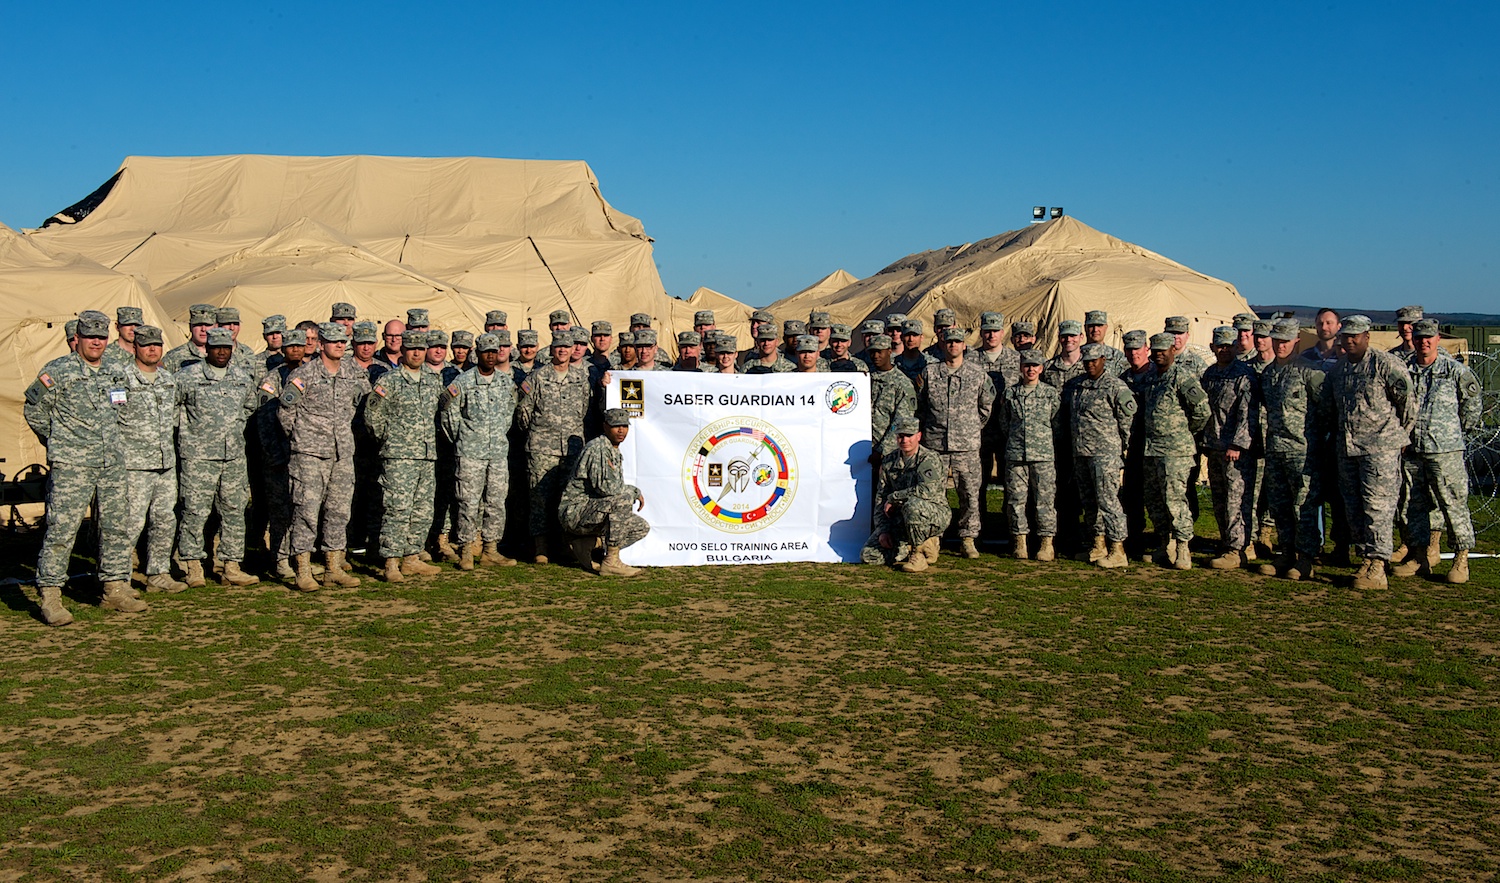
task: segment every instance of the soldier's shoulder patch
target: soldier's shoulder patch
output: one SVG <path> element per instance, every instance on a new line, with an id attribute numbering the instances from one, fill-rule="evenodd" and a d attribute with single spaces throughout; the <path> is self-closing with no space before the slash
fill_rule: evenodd
<path id="1" fill-rule="evenodd" d="M 527 379 L 523 380 L 520 386 L 521 391 L 526 394 L 530 394 L 532 391 L 531 381 L 529 377 Z"/>
<path id="2" fill-rule="evenodd" d="M 48 372 L 41 372 L 38 377 L 38 381 L 44 386 L 50 389 L 54 386 L 55 382 Z"/>
<path id="3" fill-rule="evenodd" d="M 456 381 L 447 385 L 447 392 L 450 397 L 457 398 L 462 393 L 459 385 Z"/>
<path id="4" fill-rule="evenodd" d="M 260 385 L 260 389 L 269 395 L 276 395 L 277 391 L 274 384 L 270 381 L 266 381 Z"/>
<path id="5" fill-rule="evenodd" d="M 291 377 L 289 382 L 300 391 L 305 391 L 306 383 L 305 379 L 300 377 Z"/>
<path id="6" fill-rule="evenodd" d="M 380 383 L 376 383 L 372 388 L 373 393 L 383 398 L 388 397 L 388 392 L 385 386 Z"/>

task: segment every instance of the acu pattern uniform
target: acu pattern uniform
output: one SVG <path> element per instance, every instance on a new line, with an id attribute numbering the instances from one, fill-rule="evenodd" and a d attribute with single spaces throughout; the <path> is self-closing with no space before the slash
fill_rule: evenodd
<path id="1" fill-rule="evenodd" d="M 1207 452 L 1208 468 L 1215 515 L 1224 549 L 1230 552 L 1242 553 L 1249 544 L 1255 506 L 1253 495 L 1255 480 L 1260 404 L 1258 375 L 1250 365 L 1240 360 L 1233 360 L 1223 367 L 1216 363 L 1204 370 L 1201 383 L 1208 398 L 1209 418 L 1200 435 L 1202 449 Z M 1240 452 L 1238 459 L 1230 463 L 1224 454 L 1230 448 Z"/>
<path id="2" fill-rule="evenodd" d="M 1270 363 L 1260 375 L 1264 411 L 1265 467 L 1264 491 L 1269 499 L 1269 514 L 1276 525 L 1283 559 L 1295 554 L 1299 560 L 1299 576 L 1312 576 L 1303 569 L 1321 549 L 1321 479 L 1318 467 L 1319 413 L 1325 373 L 1303 360 L 1294 357 L 1288 365 Z"/>
<path id="3" fill-rule="evenodd" d="M 246 464 L 245 429 L 248 420 L 260 404 L 254 377 L 241 364 L 231 361 L 224 369 L 216 369 L 204 361 L 194 362 L 176 374 L 179 426 L 178 454 L 181 462 L 179 484 L 183 510 L 178 533 L 178 553 L 185 562 L 201 561 L 206 555 L 205 526 L 213 509 L 219 510 L 220 532 L 216 558 L 222 562 L 240 562 L 245 552 L 246 509 L 249 498 L 249 478 Z"/>
<path id="4" fill-rule="evenodd" d="M 530 532 L 536 542 L 544 543 L 563 484 L 568 480 L 570 462 L 582 451 L 585 419 L 591 403 L 592 392 L 586 371 L 581 367 L 571 367 L 561 374 L 549 363 L 535 369 L 522 384 L 518 409 L 520 426 L 525 431 L 530 493 Z"/>
<path id="5" fill-rule="evenodd" d="M 498 369 L 487 378 L 476 368 L 462 374 L 447 386 L 440 405 L 440 423 L 444 433 L 453 443 L 458 460 L 456 493 L 458 505 L 457 538 L 461 546 L 481 540 L 487 545 L 501 541 L 506 522 L 506 499 L 509 493 L 509 433 L 517 404 L 515 386 L 510 373 Z"/>
<path id="6" fill-rule="evenodd" d="M 178 498 L 177 454 L 175 437 L 177 398 L 176 384 L 171 373 L 158 368 L 151 380 L 132 361 L 124 370 L 126 401 L 119 414 L 119 432 L 122 445 L 128 495 L 128 520 L 124 530 L 126 542 L 132 547 L 144 531 L 147 537 L 147 553 L 142 570 L 150 577 L 169 574 L 172 550 L 177 528 L 175 510 Z"/>
<path id="7" fill-rule="evenodd" d="M 1194 533 L 1193 517 L 1188 505 L 1189 478 L 1197 452 L 1194 437 L 1209 421 L 1209 408 L 1207 397 L 1196 374 L 1190 368 L 1174 363 L 1167 371 L 1158 373 L 1142 384 L 1142 403 L 1143 458 L 1147 507 L 1159 540 L 1168 552 L 1172 551 L 1170 540 L 1178 544 L 1175 560 L 1178 565 L 1189 564 L 1188 545 Z"/>
<path id="8" fill-rule="evenodd" d="M 1011 533 L 1017 540 L 1017 556 L 1024 550 L 1022 546 L 1032 527 L 1028 522 L 1028 504 L 1033 505 L 1036 516 L 1035 530 L 1038 536 L 1050 542 L 1057 530 L 1056 491 L 1055 431 L 1061 406 L 1059 393 L 1055 387 L 1038 381 L 1034 384 L 1019 383 L 1006 388 L 1002 400 L 1005 447 L 1005 507 Z"/>
<path id="9" fill-rule="evenodd" d="M 1127 535 L 1126 519 L 1119 498 L 1124 453 L 1129 449 L 1131 432 L 1137 409 L 1135 398 L 1124 382 L 1109 372 L 1106 366 L 1106 373 L 1096 379 L 1085 373 L 1071 380 L 1063 387 L 1062 398 L 1070 429 L 1073 452 L 1072 470 L 1083 509 L 1086 536 L 1102 537 L 1110 543 L 1123 543 Z"/>
<path id="10" fill-rule="evenodd" d="M 290 534 L 290 553 L 295 556 L 308 554 L 317 547 L 326 552 L 344 552 L 354 484 L 353 467 L 355 452 L 353 425 L 356 411 L 371 391 L 367 373 L 348 356 L 341 360 L 337 372 L 329 374 L 320 356 L 314 356 L 288 375 L 280 397 L 279 419 L 289 435 L 290 447 L 289 473 L 295 514 Z"/>
<path id="11" fill-rule="evenodd" d="M 1407 362 L 1413 389 L 1414 426 L 1404 464 L 1411 488 L 1407 514 L 1408 546 L 1414 548 L 1427 544 L 1434 534 L 1440 535 L 1441 527 L 1433 528 L 1432 510 L 1440 509 L 1452 529 L 1452 546 L 1456 552 L 1473 548 L 1475 538 L 1468 506 L 1468 478 L 1464 461 L 1465 435 L 1478 429 L 1482 421 L 1482 393 L 1478 379 L 1471 369 L 1440 351 L 1434 362 L 1424 367 L 1413 358 Z M 1434 547 L 1429 553 L 1429 561 L 1438 550 Z"/>
<path id="12" fill-rule="evenodd" d="M 924 431 L 922 445 L 940 454 L 945 469 L 953 478 L 958 499 L 957 533 L 960 538 L 971 540 L 979 535 L 982 504 L 983 477 L 979 454 L 982 428 L 989 420 L 996 393 L 988 374 L 977 362 L 966 358 L 956 369 L 943 362 L 930 362 L 921 376 L 918 393 Z"/>
<path id="13" fill-rule="evenodd" d="M 937 454 L 920 445 L 909 458 L 898 449 L 893 450 L 882 459 L 874 497 L 872 533 L 861 551 L 861 560 L 867 564 L 889 563 L 922 554 L 917 549 L 926 542 L 940 536 L 950 523 L 952 513 L 948 506 L 945 485 L 947 471 Z M 888 533 L 895 541 L 889 551 L 880 546 L 879 537 Z M 885 513 L 886 504 L 893 504 L 893 513 Z"/>
<path id="14" fill-rule="evenodd" d="M 607 436 L 593 438 L 582 450 L 563 489 L 558 509 L 560 525 L 570 536 L 601 536 L 607 548 L 614 550 L 622 549 L 639 541 L 649 533 L 649 524 L 632 509 L 641 492 L 623 481 L 623 455 Z"/>
<path id="15" fill-rule="evenodd" d="M 437 414 L 439 398 L 445 392 L 441 375 L 424 365 L 415 370 L 402 366 L 384 373 L 374 384 L 365 405 L 365 421 L 373 437 L 380 442 L 381 471 L 380 486 L 385 507 L 380 532 L 380 556 L 386 560 L 418 555 L 422 550 L 433 521 L 437 456 Z"/>

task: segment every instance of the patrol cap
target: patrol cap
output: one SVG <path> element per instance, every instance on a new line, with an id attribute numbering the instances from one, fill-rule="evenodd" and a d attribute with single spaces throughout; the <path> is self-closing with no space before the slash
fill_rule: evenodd
<path id="1" fill-rule="evenodd" d="M 574 325 L 569 329 L 573 335 L 574 345 L 582 344 L 586 345 L 589 341 L 589 330 L 579 325 Z"/>
<path id="2" fill-rule="evenodd" d="M 851 331 L 849 326 L 841 323 L 833 323 L 830 327 L 830 340 L 834 340 L 851 341 Z"/>
<path id="3" fill-rule="evenodd" d="M 241 320 L 240 312 L 236 307 L 218 307 L 215 312 L 215 322 L 220 325 L 234 324 L 239 325 Z"/>
<path id="4" fill-rule="evenodd" d="M 738 349 L 736 336 L 720 333 L 716 338 L 715 348 L 717 352 L 733 352 Z"/>
<path id="5" fill-rule="evenodd" d="M 1214 346 L 1227 345 L 1231 345 L 1235 343 L 1237 339 L 1237 331 L 1233 326 L 1224 325 L 1213 328 L 1211 343 Z"/>
<path id="6" fill-rule="evenodd" d="M 1091 343 L 1084 345 L 1081 349 L 1081 361 L 1089 361 L 1104 358 L 1106 354 L 1104 346 L 1096 343 Z"/>
<path id="7" fill-rule="evenodd" d="M 980 331 L 1004 331 L 1005 327 L 1004 317 L 1002 313 L 993 311 L 982 312 L 980 319 Z"/>
<path id="8" fill-rule="evenodd" d="M 1257 319 L 1252 325 L 1252 330 L 1255 337 L 1269 337 L 1273 324 L 1271 320 Z"/>
<path id="9" fill-rule="evenodd" d="M 449 346 L 449 333 L 443 330 L 432 329 L 427 331 L 427 348 L 439 347 L 446 348 Z"/>
<path id="10" fill-rule="evenodd" d="M 226 328 L 213 328 L 208 332 L 206 344 L 207 348 L 223 347 L 230 348 L 234 346 L 234 339 L 231 331 Z"/>
<path id="11" fill-rule="evenodd" d="M 144 346 L 161 346 L 164 342 L 162 329 L 148 325 L 142 325 L 137 328 L 134 342 L 137 347 Z"/>
<path id="12" fill-rule="evenodd" d="M 341 324 L 330 322 L 325 322 L 318 325 L 318 337 L 325 342 L 348 342 L 349 338 L 347 329 Z M 406 336 L 403 335 L 403 342 Z"/>
<path id="13" fill-rule="evenodd" d="M 428 327 L 430 323 L 428 310 L 421 308 L 414 308 L 407 311 L 406 327 L 410 328 L 413 327 L 424 328 Z"/>
<path id="14" fill-rule="evenodd" d="M 262 331 L 263 335 L 275 333 L 285 333 L 287 330 L 287 323 L 284 315 L 280 314 L 273 314 L 262 319 Z"/>
<path id="15" fill-rule="evenodd" d="M 633 347 L 635 344 L 635 332 L 626 330 L 620 333 L 617 337 L 617 344 L 619 348 L 628 347 Z"/>
<path id="16" fill-rule="evenodd" d="M 487 332 L 482 334 L 477 338 L 475 346 L 476 352 L 480 353 L 489 352 L 499 352 L 501 345 L 499 338 L 496 334 Z"/>
<path id="17" fill-rule="evenodd" d="M 570 329 L 561 329 L 552 334 L 549 344 L 549 349 L 554 349 L 560 347 L 572 347 L 573 343 Z"/>
<path id="18" fill-rule="evenodd" d="M 920 432 L 921 428 L 919 421 L 913 417 L 901 417 L 894 421 L 894 428 L 897 434 L 909 436 L 914 435 Z"/>
<path id="19" fill-rule="evenodd" d="M 306 334 L 302 331 L 298 329 L 297 333 L 288 334 L 282 345 L 283 350 L 290 348 L 307 348 L 307 343 Z"/>
<path id="20" fill-rule="evenodd" d="M 902 327 L 901 332 L 903 335 L 910 334 L 920 335 L 924 333 L 924 327 L 921 320 L 908 318 L 902 322 Z"/>
<path id="21" fill-rule="evenodd" d="M 485 325 L 504 325 L 508 324 L 508 315 L 506 311 L 502 310 L 491 310 L 486 313 L 484 321 Z"/>
<path id="22" fill-rule="evenodd" d="M 520 329 L 517 333 L 517 346 L 539 346 L 539 339 L 538 332 L 534 329 Z"/>
<path id="23" fill-rule="evenodd" d="M 875 319 L 870 319 L 863 322 L 860 327 L 860 334 L 865 335 L 867 334 L 872 335 L 884 334 L 885 330 L 885 325 L 881 320 Z"/>
<path id="24" fill-rule="evenodd" d="M 512 336 L 510 330 L 504 328 L 485 333 L 495 338 L 499 347 L 508 348 L 512 346 Z"/>
<path id="25" fill-rule="evenodd" d="M 695 325 L 711 325 L 715 324 L 715 318 L 712 310 L 701 310 L 695 312 L 693 321 Z"/>
<path id="26" fill-rule="evenodd" d="M 352 342 L 356 344 L 374 344 L 379 342 L 379 333 L 377 328 L 373 322 L 365 321 L 356 323 L 353 330 L 353 338 Z"/>
<path id="27" fill-rule="evenodd" d="M 75 336 L 79 337 L 98 338 L 109 338 L 109 320 L 106 314 L 95 310 L 87 310 L 79 314 L 77 321 Z"/>
<path id="28" fill-rule="evenodd" d="M 649 314 L 643 313 L 633 313 L 628 321 L 631 326 L 642 326 L 649 327 L 651 324 L 651 318 Z"/>
<path id="29" fill-rule="evenodd" d="M 209 304 L 193 304 L 189 310 L 189 325 L 211 325 L 216 324 L 217 308 Z"/>
<path id="30" fill-rule="evenodd" d="M 904 324 L 907 318 L 906 313 L 891 313 L 886 315 L 885 319 L 887 326 L 891 325 L 893 323 L 899 325 Z"/>
<path id="31" fill-rule="evenodd" d="M 1190 327 L 1188 319 L 1182 316 L 1167 317 L 1164 321 L 1164 332 L 1176 334 L 1188 332 Z"/>
<path id="32" fill-rule="evenodd" d="M 605 410 L 603 420 L 605 426 L 614 427 L 628 427 L 630 422 L 629 411 L 623 408 L 610 408 Z"/>
<path id="33" fill-rule="evenodd" d="M 1041 365 L 1045 364 L 1045 359 L 1043 354 L 1040 350 L 1032 349 L 1020 351 L 1019 360 L 1021 366 L 1036 365 Z"/>
<path id="34" fill-rule="evenodd" d="M 549 326 L 554 325 L 571 325 L 571 316 L 568 311 L 559 309 L 550 312 L 548 319 Z"/>
<path id="35" fill-rule="evenodd" d="M 825 311 L 811 311 L 806 325 L 810 329 L 827 328 L 831 328 L 831 318 L 829 313 Z"/>
<path id="36" fill-rule="evenodd" d="M 676 339 L 678 347 L 693 346 L 701 346 L 702 342 L 701 336 L 698 332 L 692 331 L 684 331 L 678 333 Z"/>
<path id="37" fill-rule="evenodd" d="M 1425 313 L 1423 305 L 1409 305 L 1399 308 L 1396 315 L 1396 322 L 1401 323 L 1414 323 L 1424 318 Z"/>
<path id="38" fill-rule="evenodd" d="M 806 323 L 800 320 L 793 319 L 784 321 L 782 329 L 782 336 L 786 337 L 804 335 L 807 331 L 807 327 Z"/>
<path id="39" fill-rule="evenodd" d="M 1037 333 L 1037 327 L 1035 322 L 1029 321 L 1019 321 L 1012 324 L 1012 335 L 1020 334 L 1035 337 Z"/>
<path id="40" fill-rule="evenodd" d="M 656 330 L 649 328 L 643 328 L 635 331 L 635 346 L 654 346 L 658 343 Z"/>
<path id="41" fill-rule="evenodd" d="M 428 348 L 428 340 L 431 332 L 419 331 L 408 331 L 403 334 L 401 346 L 402 350 L 413 349 L 424 349 Z"/>
<path id="42" fill-rule="evenodd" d="M 1149 340 L 1150 349 L 1154 351 L 1167 350 L 1173 349 L 1176 345 L 1175 334 L 1169 331 L 1165 331 L 1151 336 Z"/>
<path id="43" fill-rule="evenodd" d="M 933 319 L 934 328 L 950 327 L 957 324 L 957 318 L 956 311 L 950 308 L 943 308 L 935 311 Z"/>
<path id="44" fill-rule="evenodd" d="M 1106 311 L 1102 310 L 1091 310 L 1086 312 L 1083 324 L 1086 326 L 1108 325 L 1108 315 Z"/>
<path id="45" fill-rule="evenodd" d="M 1127 332 L 1123 335 L 1122 342 L 1125 349 L 1130 350 L 1138 349 L 1147 346 L 1148 340 L 1148 334 L 1143 330 L 1136 329 Z"/>
<path id="46" fill-rule="evenodd" d="M 65 335 L 68 340 L 76 339 L 79 323 L 78 319 L 70 319 L 65 322 Z"/>
<path id="47" fill-rule="evenodd" d="M 467 330 L 455 330 L 451 336 L 451 345 L 454 347 L 467 347 L 472 348 L 474 345 L 474 336 L 472 332 Z"/>
<path id="48" fill-rule="evenodd" d="M 866 346 L 866 350 L 889 350 L 893 348 L 893 342 L 890 336 L 882 333 L 871 337 Z"/>
<path id="49" fill-rule="evenodd" d="M 795 343 L 795 351 L 799 353 L 806 352 L 817 352 L 819 349 L 819 341 L 815 336 L 804 334 L 797 336 Z"/>
<path id="50" fill-rule="evenodd" d="M 609 321 L 598 320 L 591 323 L 591 336 L 609 335 L 613 335 L 612 325 Z"/>
<path id="51" fill-rule="evenodd" d="M 955 326 L 943 329 L 940 339 L 944 342 L 956 341 L 963 342 L 966 337 L 966 333 L 964 329 Z"/>
<path id="52" fill-rule="evenodd" d="M 754 340 L 776 340 L 779 336 L 777 330 L 774 325 L 768 324 L 762 324 L 757 329 L 754 336 Z"/>
<path id="53" fill-rule="evenodd" d="M 1238 329 L 1239 322 L 1253 323 L 1257 317 L 1254 313 L 1248 312 L 1242 312 L 1234 315 L 1230 324 Z"/>
<path id="54" fill-rule="evenodd" d="M 755 310 L 751 315 L 751 322 L 774 323 L 776 320 L 773 314 L 768 310 L 760 309 L 762 310 Z"/>
<path id="55" fill-rule="evenodd" d="M 1276 320 L 1273 324 L 1271 334 L 1272 339 L 1280 341 L 1296 341 L 1300 331 L 1300 322 L 1295 318 L 1288 317 Z"/>
<path id="56" fill-rule="evenodd" d="M 1354 315 L 1343 319 L 1339 331 L 1340 335 L 1357 335 L 1371 331 L 1372 321 L 1367 315 Z"/>
<path id="57" fill-rule="evenodd" d="M 1430 338 L 1439 336 L 1438 323 L 1435 319 L 1422 318 L 1414 323 L 1412 333 L 1414 338 Z"/>
<path id="58" fill-rule="evenodd" d="M 1233 321 L 1231 326 L 1233 330 L 1237 332 L 1248 331 L 1253 331 L 1255 320 L 1250 318 L 1236 317 Z"/>
<path id="59" fill-rule="evenodd" d="M 1061 320 L 1058 325 L 1058 336 L 1071 335 L 1082 335 L 1083 331 L 1083 325 L 1077 320 Z"/>
<path id="60" fill-rule="evenodd" d="M 122 306 L 116 308 L 116 324 L 122 326 L 134 325 L 135 326 L 140 326 L 144 324 L 143 310 L 139 307 L 131 306 Z"/>
<path id="61" fill-rule="evenodd" d="M 352 320 L 357 318 L 357 310 L 354 304 L 343 302 L 337 302 L 332 305 L 330 315 L 332 319 L 348 319 Z"/>

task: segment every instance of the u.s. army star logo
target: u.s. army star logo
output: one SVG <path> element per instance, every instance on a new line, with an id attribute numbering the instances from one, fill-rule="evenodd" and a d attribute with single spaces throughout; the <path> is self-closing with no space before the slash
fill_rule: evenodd
<path id="1" fill-rule="evenodd" d="M 795 454 L 785 436 L 770 423 L 751 417 L 730 417 L 709 424 L 694 437 L 684 457 L 683 488 L 693 512 L 702 521 L 718 530 L 737 533 L 753 532 L 774 523 L 788 508 L 795 493 L 797 476 Z"/>
<path id="2" fill-rule="evenodd" d="M 621 379 L 621 407 L 627 410 L 632 418 L 643 416 L 645 399 L 644 394 L 644 381 L 640 379 Z"/>

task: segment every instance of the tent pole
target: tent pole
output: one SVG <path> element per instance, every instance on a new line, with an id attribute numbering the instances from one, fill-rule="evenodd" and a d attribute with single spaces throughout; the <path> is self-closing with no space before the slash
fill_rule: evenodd
<path id="1" fill-rule="evenodd" d="M 115 264 L 111 265 L 110 269 L 114 269 L 118 267 L 120 263 L 129 258 L 136 251 L 147 243 L 152 238 L 158 233 L 155 230 L 136 246 L 119 259 Z"/>
<path id="2" fill-rule="evenodd" d="M 533 239 L 529 234 L 526 238 L 532 246 L 542 264 L 546 268 L 563 298 L 565 303 L 573 317 L 575 322 L 581 325 L 582 321 L 573 307 L 566 293 Z"/>

